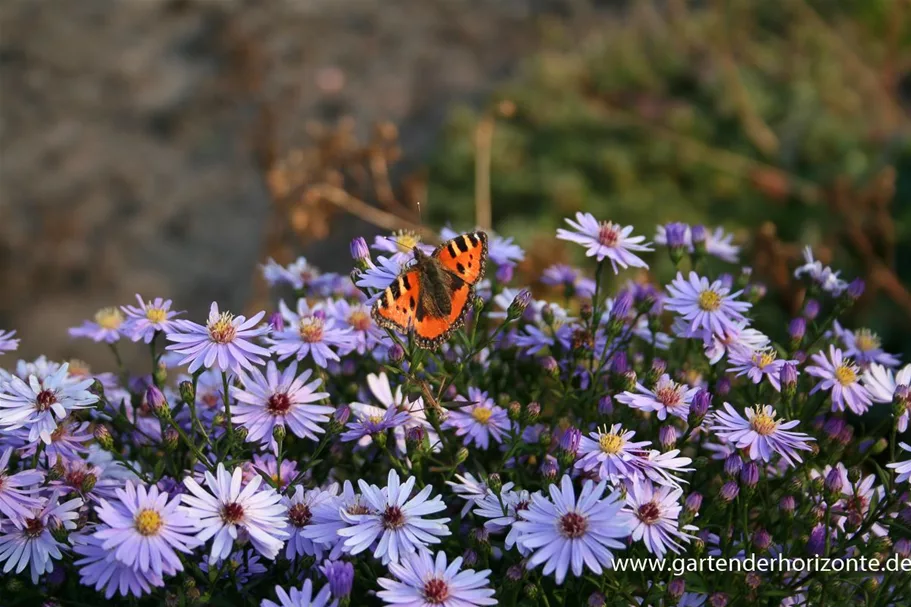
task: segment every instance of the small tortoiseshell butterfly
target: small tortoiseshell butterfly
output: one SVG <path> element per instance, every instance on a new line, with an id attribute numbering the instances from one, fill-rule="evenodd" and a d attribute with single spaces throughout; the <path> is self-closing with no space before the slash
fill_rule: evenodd
<path id="1" fill-rule="evenodd" d="M 488 239 L 486 233 L 478 231 L 460 235 L 437 247 L 429 257 L 418 248 L 414 248 L 415 263 L 405 268 L 376 301 L 372 309 L 372 317 L 381 326 L 404 333 L 413 332 L 415 343 L 421 348 L 436 349 L 456 330 L 461 327 L 472 300 L 473 288 L 484 276 L 488 251 Z"/>

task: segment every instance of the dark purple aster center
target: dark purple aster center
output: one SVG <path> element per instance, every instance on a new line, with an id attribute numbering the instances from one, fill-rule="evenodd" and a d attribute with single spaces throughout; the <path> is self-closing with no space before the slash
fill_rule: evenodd
<path id="1" fill-rule="evenodd" d="M 426 601 L 431 604 L 442 605 L 450 596 L 448 585 L 444 580 L 437 578 L 432 578 L 425 583 L 423 590 L 423 594 Z"/>
<path id="2" fill-rule="evenodd" d="M 585 517 L 575 512 L 569 512 L 561 517 L 559 521 L 559 528 L 562 535 L 570 539 L 578 538 L 583 536 L 587 530 L 588 524 Z"/>
<path id="3" fill-rule="evenodd" d="M 601 222 L 599 229 L 598 240 L 600 244 L 609 247 L 615 247 L 619 240 L 619 231 L 615 225 L 611 222 Z"/>
<path id="4" fill-rule="evenodd" d="M 40 518 L 30 518 L 25 520 L 24 532 L 27 537 L 31 538 L 35 538 L 41 535 L 45 527 Z"/>
<path id="5" fill-rule="evenodd" d="M 646 524 L 651 525 L 658 521 L 660 517 L 660 509 L 656 503 L 652 502 L 649 502 L 640 506 L 637 513 L 639 520 Z"/>
<path id="6" fill-rule="evenodd" d="M 405 525 L 405 516 L 401 509 L 397 506 L 389 506 L 383 513 L 382 518 L 383 526 L 388 529 L 399 529 Z"/>
<path id="7" fill-rule="evenodd" d="M 42 412 L 46 411 L 51 408 L 51 406 L 58 402 L 55 391 L 44 389 L 36 396 L 36 407 L 37 411 Z"/>
<path id="8" fill-rule="evenodd" d="M 290 398 L 286 393 L 276 393 L 269 397 L 266 406 L 266 410 L 272 415 L 285 415 L 290 409 L 292 405 Z"/>
<path id="9" fill-rule="evenodd" d="M 307 504 L 299 503 L 289 507 L 288 515 L 290 522 L 296 527 L 301 528 L 307 525 L 312 520 L 312 513 Z"/>
<path id="10" fill-rule="evenodd" d="M 235 524 L 241 521 L 244 515 L 244 509 L 239 503 L 233 502 L 224 506 L 221 514 L 224 521 L 229 524 Z"/>

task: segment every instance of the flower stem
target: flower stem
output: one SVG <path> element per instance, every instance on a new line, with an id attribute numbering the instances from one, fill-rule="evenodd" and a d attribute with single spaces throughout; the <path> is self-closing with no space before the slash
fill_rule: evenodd
<path id="1" fill-rule="evenodd" d="M 226 371 L 222 371 L 222 378 L 224 401 L 224 407 L 226 419 L 225 421 L 226 425 L 227 437 L 226 455 L 230 454 L 234 446 L 234 431 L 231 413 L 228 376 Z"/>

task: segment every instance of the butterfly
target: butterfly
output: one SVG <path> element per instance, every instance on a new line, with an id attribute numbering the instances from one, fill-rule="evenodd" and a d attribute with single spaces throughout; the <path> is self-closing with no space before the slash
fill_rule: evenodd
<path id="1" fill-rule="evenodd" d="M 437 349 L 456 330 L 461 327 L 471 305 L 473 288 L 484 277 L 488 252 L 488 238 L 485 232 L 476 231 L 460 235 L 438 246 L 429 256 L 418 248 L 414 248 L 414 263 L 403 270 L 373 305 L 372 317 L 380 326 L 404 333 L 413 332 L 414 341 L 420 348 Z"/>

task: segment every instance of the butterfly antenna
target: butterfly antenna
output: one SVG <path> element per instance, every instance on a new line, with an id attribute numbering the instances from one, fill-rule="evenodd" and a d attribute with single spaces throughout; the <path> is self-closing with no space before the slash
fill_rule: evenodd
<path id="1" fill-rule="evenodd" d="M 419 223 L 422 227 L 423 225 L 422 214 L 420 201 L 416 201 L 417 208 L 419 219 Z"/>

